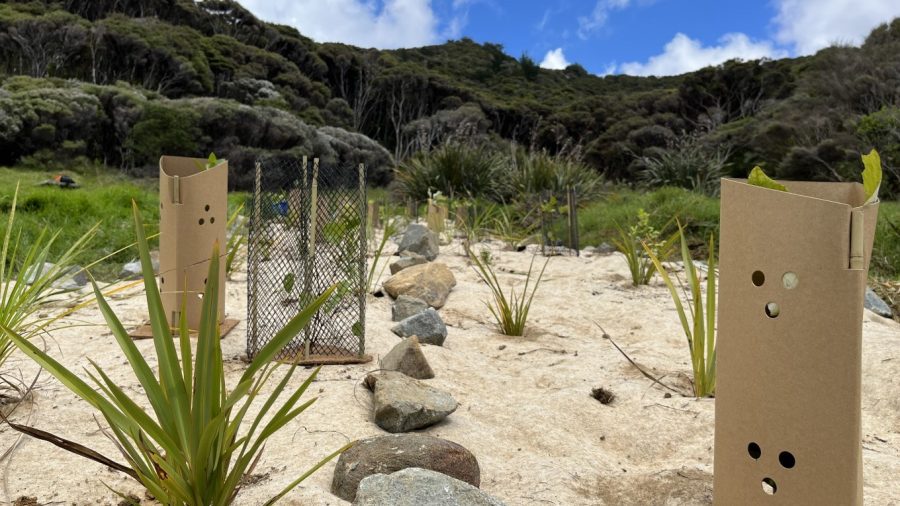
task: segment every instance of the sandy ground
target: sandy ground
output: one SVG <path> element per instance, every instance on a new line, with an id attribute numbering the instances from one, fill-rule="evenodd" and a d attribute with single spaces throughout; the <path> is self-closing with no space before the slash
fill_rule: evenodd
<path id="1" fill-rule="evenodd" d="M 671 395 L 643 377 L 617 352 L 593 322 L 599 323 L 633 358 L 678 388 L 686 388 L 689 356 L 672 301 L 663 285 L 631 288 L 622 256 L 552 257 L 532 310 L 529 335 L 524 339 L 498 335 L 482 302 L 489 294 L 462 257 L 458 245 L 445 246 L 438 260 L 447 264 L 460 282 L 441 311 L 450 331 L 444 347 L 426 346 L 425 353 L 438 377 L 429 382 L 452 393 L 461 405 L 455 414 L 424 432 L 460 443 L 476 455 L 481 467 L 483 489 L 512 505 L 666 505 L 711 503 L 714 401 Z M 270 441 L 256 470 L 257 480 L 241 492 L 236 504 L 259 505 L 326 454 L 351 440 L 385 433 L 371 422 L 371 395 L 359 385 L 366 372 L 377 367 L 373 364 L 325 367 L 307 395 L 318 395 L 318 402 Z M 900 349 L 900 326 L 866 311 L 864 330 L 863 433 L 866 505 L 900 505 Z M 118 498 L 104 486 L 142 496 L 141 488 L 126 477 L 40 441 L 23 439 L 11 456 L 1 463 L 0 501 L 31 495 L 41 504 L 117 504 Z M 21 407 L 14 418 L 98 449 L 119 461 L 113 445 L 100 433 L 89 409 L 53 379 L 41 378 L 32 403 Z M 141 392 L 96 309 L 79 310 L 71 320 L 90 324 L 53 333 L 53 354 L 69 367 L 80 368 L 93 358 L 133 395 Z M 378 358 L 399 341 L 390 331 L 390 299 L 369 297 L 367 315 L 367 351 Z M 284 499 L 281 504 L 328 505 L 347 504 L 329 493 L 334 463 L 329 464 Z M 503 251 L 495 244 L 492 255 L 503 282 L 522 283 L 531 255 Z M 223 342 L 228 377 L 233 382 L 242 372 L 246 325 L 244 321 Z M 145 319 L 145 304 L 139 288 L 115 297 L 112 306 L 127 325 L 135 326 Z M 246 314 L 246 284 L 240 275 L 227 286 L 227 313 L 241 318 Z M 7 364 L 8 372 L 29 376 L 36 369 L 18 353 Z M 594 387 L 603 387 L 616 394 L 613 403 L 604 406 L 589 395 Z M 12 446 L 18 435 L 7 427 L 0 427 L 0 450 Z M 154 364 L 151 341 L 138 343 Z"/>

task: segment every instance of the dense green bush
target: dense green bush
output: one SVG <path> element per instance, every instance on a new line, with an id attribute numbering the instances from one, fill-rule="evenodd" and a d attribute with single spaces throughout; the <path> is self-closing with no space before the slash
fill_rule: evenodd
<path id="1" fill-rule="evenodd" d="M 0 81 L 0 163 L 10 165 L 18 163 L 55 170 L 70 170 L 90 165 L 93 160 L 119 166 L 132 175 L 154 175 L 161 154 L 200 156 L 213 152 L 231 161 L 231 189 L 252 188 L 254 160 L 269 156 L 318 156 L 326 165 L 366 163 L 371 183 L 383 184 L 388 182 L 393 161 L 386 149 L 368 137 L 335 127 L 315 128 L 282 108 L 261 105 L 251 106 L 232 100 L 210 97 L 170 99 L 121 83 L 114 86 L 96 85 L 52 79 L 36 79 L 19 76 Z M 275 87 L 260 86 L 256 92 L 277 100 Z M 269 174 L 274 179 L 281 175 Z"/>
<path id="2" fill-rule="evenodd" d="M 574 159 L 558 156 L 552 156 L 545 152 L 530 152 L 518 147 L 504 164 L 502 190 L 505 198 L 510 201 L 517 200 L 526 195 L 546 195 L 554 197 L 561 202 L 565 202 L 567 189 L 571 186 L 575 188 L 580 201 L 590 201 L 595 199 L 601 194 L 603 187 L 603 179 L 596 171 Z"/>
<path id="3" fill-rule="evenodd" d="M 671 142 L 667 148 L 646 152 L 639 160 L 641 166 L 640 179 L 653 187 L 670 186 L 677 186 L 710 195 L 718 195 L 720 178 L 727 175 L 727 166 L 730 155 L 730 148 L 721 144 L 711 148 L 703 146 L 696 136 L 685 136 Z"/>
<path id="4" fill-rule="evenodd" d="M 496 198 L 500 189 L 501 161 L 495 154 L 483 148 L 475 148 L 458 144 L 448 144 L 429 152 L 421 152 L 399 164 L 394 173 L 396 187 L 403 197 L 422 201 L 427 199 L 430 193 L 439 191 L 446 196 L 457 197 L 481 197 Z"/>
<path id="5" fill-rule="evenodd" d="M 197 153 L 200 131 L 197 125 L 200 116 L 194 111 L 188 108 L 181 108 L 174 105 L 151 102 L 147 102 L 142 109 L 140 119 L 130 128 L 125 145 L 130 150 L 135 159 L 147 164 L 157 160 L 161 154 L 184 155 L 188 156 Z"/>

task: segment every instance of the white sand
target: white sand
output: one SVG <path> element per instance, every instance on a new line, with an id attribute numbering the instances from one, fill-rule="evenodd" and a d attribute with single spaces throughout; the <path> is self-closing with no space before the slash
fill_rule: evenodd
<path id="1" fill-rule="evenodd" d="M 476 455 L 481 467 L 483 489 L 512 505 L 651 505 L 706 504 L 711 503 L 714 401 L 666 394 L 630 366 L 592 322 L 598 322 L 632 357 L 671 384 L 686 389 L 690 358 L 673 305 L 663 285 L 630 288 L 624 260 L 619 254 L 588 258 L 552 257 L 532 311 L 527 339 L 498 335 L 482 302 L 489 294 L 453 245 L 437 259 L 449 265 L 459 282 L 441 313 L 451 329 L 444 347 L 427 346 L 425 352 L 437 376 L 430 383 L 452 393 L 461 404 L 456 414 L 424 432 L 460 443 Z M 260 505 L 319 458 L 350 440 L 385 433 L 370 421 L 370 394 L 359 385 L 367 370 L 378 367 L 374 364 L 326 367 L 308 393 L 320 399 L 296 421 L 271 440 L 255 473 L 265 477 L 239 494 L 237 505 Z M 866 505 L 900 504 L 900 355 L 900 326 L 866 311 L 864 338 L 863 422 Z M 141 487 L 126 477 L 40 441 L 25 439 L 1 468 L 0 501 L 31 495 L 41 504 L 117 504 L 118 498 L 103 485 L 142 496 Z M 117 460 L 122 460 L 99 430 L 87 405 L 45 374 L 39 384 L 33 405 L 24 406 L 15 414 L 16 419 L 98 449 Z M 69 367 L 85 367 L 90 356 L 130 393 L 139 396 L 139 388 L 96 308 L 78 311 L 71 319 L 95 324 L 55 332 L 53 354 Z M 390 331 L 390 299 L 369 297 L 367 315 L 367 351 L 377 357 L 386 353 L 398 340 Z M 328 505 L 347 504 L 329 493 L 334 463 L 329 464 L 284 499 L 281 504 Z M 495 245 L 493 254 L 503 282 L 521 282 L 531 257 L 525 253 L 502 252 Z M 242 371 L 246 326 L 244 322 L 223 341 L 229 379 L 233 382 Z M 131 290 L 127 297 L 117 297 L 111 304 L 128 327 L 138 325 L 146 316 L 141 290 Z M 244 318 L 247 287 L 242 277 L 228 284 L 227 314 Z M 33 374 L 36 368 L 18 353 L 6 364 L 9 371 Z M 611 405 L 603 405 L 589 396 L 593 386 L 609 388 L 617 397 Z M 0 449 L 13 445 L 18 433 L 0 426 Z M 155 364 L 151 341 L 137 344 Z M 308 371 L 302 370 L 292 383 L 298 386 Z"/>

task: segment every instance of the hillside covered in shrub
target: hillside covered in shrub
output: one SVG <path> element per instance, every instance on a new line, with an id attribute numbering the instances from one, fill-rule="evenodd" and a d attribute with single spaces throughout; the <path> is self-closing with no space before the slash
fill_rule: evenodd
<path id="1" fill-rule="evenodd" d="M 227 0 L 50 0 L 0 3 L 0 164 L 64 168 L 101 162 L 133 174 L 151 174 L 160 152 L 201 156 L 212 151 L 233 161 L 232 187 L 248 188 L 253 159 L 314 154 L 330 162 L 367 162 L 373 183 L 387 183 L 394 165 L 420 151 L 459 141 L 490 150 L 508 150 L 510 141 L 533 150 L 574 155 L 610 180 L 707 187 L 719 175 L 743 175 L 757 163 L 775 177 L 822 180 L 856 178 L 859 152 L 878 147 L 888 171 L 887 192 L 900 190 L 900 19 L 876 28 L 861 47 L 830 47 L 810 57 L 772 61 L 731 62 L 675 77 L 592 76 L 576 63 L 561 71 L 541 70 L 530 57 L 511 58 L 499 45 L 462 40 L 423 48 L 382 51 L 337 44 L 318 44 L 289 27 L 262 22 L 238 4 Z"/>

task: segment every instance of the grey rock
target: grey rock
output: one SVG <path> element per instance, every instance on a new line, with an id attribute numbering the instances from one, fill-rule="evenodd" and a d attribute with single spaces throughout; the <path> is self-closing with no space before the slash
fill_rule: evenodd
<path id="1" fill-rule="evenodd" d="M 429 308 L 428 304 L 424 301 L 418 298 L 406 295 L 400 295 L 392 305 L 392 321 L 398 322 L 425 311 Z"/>
<path id="2" fill-rule="evenodd" d="M 400 372 L 410 377 L 418 379 L 429 379 L 434 377 L 434 373 L 427 361 L 417 337 L 412 336 L 401 341 L 381 359 L 381 369 Z"/>
<path id="3" fill-rule="evenodd" d="M 436 308 L 442 307 L 446 302 L 451 290 L 456 284 L 455 276 L 445 264 L 437 262 L 433 262 L 425 264 L 418 265 L 404 269 L 391 277 L 382 284 L 384 290 L 395 299 L 402 295 L 407 295 L 418 298 L 424 301 L 430 306 Z"/>
<path id="4" fill-rule="evenodd" d="M 425 225 L 415 223 L 409 225 L 404 233 L 399 245 L 399 251 L 405 250 L 416 253 L 423 256 L 430 261 L 434 260 L 439 254 L 439 245 L 438 236 Z"/>
<path id="5" fill-rule="evenodd" d="M 140 278 L 143 274 L 141 263 L 139 258 L 125 264 L 124 265 L 119 275 L 120 279 L 127 280 Z M 151 251 L 151 260 L 154 271 L 157 275 L 159 271 L 159 255 L 158 251 Z"/>
<path id="6" fill-rule="evenodd" d="M 614 246 L 606 242 L 602 242 L 596 249 L 596 254 L 603 255 L 609 255 L 614 253 L 618 250 Z"/>
<path id="7" fill-rule="evenodd" d="M 426 311 L 407 318 L 401 321 L 391 329 L 393 333 L 404 338 L 416 335 L 421 343 L 442 346 L 447 336 L 447 328 L 437 311 L 429 307 Z"/>
<path id="8" fill-rule="evenodd" d="M 890 306 L 886 303 L 869 287 L 867 287 L 865 292 L 864 303 L 865 308 L 870 310 L 882 317 L 889 318 L 893 318 L 893 312 Z"/>
<path id="9" fill-rule="evenodd" d="M 31 285 L 41 277 L 57 266 L 49 262 L 44 262 L 41 266 L 33 265 L 27 269 L 24 275 L 24 280 L 27 285 Z"/>
<path id="10" fill-rule="evenodd" d="M 68 291 L 80 289 L 88 284 L 88 279 L 87 272 L 80 266 L 73 266 L 68 268 L 61 278 L 53 283 L 53 287 L 63 290 Z"/>
<path id="11" fill-rule="evenodd" d="M 462 481 L 431 470 L 418 468 L 407 468 L 388 475 L 377 474 L 366 477 L 359 485 L 353 506 L 504 506 L 503 502 Z"/>
<path id="12" fill-rule="evenodd" d="M 86 271 L 80 266 L 71 266 L 61 273 L 51 286 L 56 289 L 65 291 L 76 290 L 88 284 L 88 277 Z M 30 267 L 25 273 L 24 278 L 26 284 L 31 285 L 42 276 L 46 275 L 52 270 L 56 268 L 56 264 L 45 262 L 40 267 L 34 266 Z"/>
<path id="13" fill-rule="evenodd" d="M 413 467 L 432 470 L 452 477 L 476 487 L 480 486 L 480 469 L 475 456 L 465 448 L 456 443 L 424 434 L 395 434 L 368 438 L 359 441 L 340 456 L 335 467 L 331 489 L 332 493 L 347 501 L 353 501 L 356 497 L 359 484 L 366 477 L 375 474 L 390 474 L 400 470 Z"/>
<path id="14" fill-rule="evenodd" d="M 449 394 L 399 372 L 386 371 L 376 374 L 369 374 L 365 380 L 366 386 L 374 392 L 374 421 L 381 428 L 392 433 L 406 432 L 427 427 L 436 424 L 454 412 L 458 406 L 456 400 Z"/>
<path id="15" fill-rule="evenodd" d="M 428 259 L 420 254 L 408 251 L 403 251 L 399 253 L 400 259 L 393 263 L 389 266 L 392 276 L 406 268 L 427 263 Z"/>

